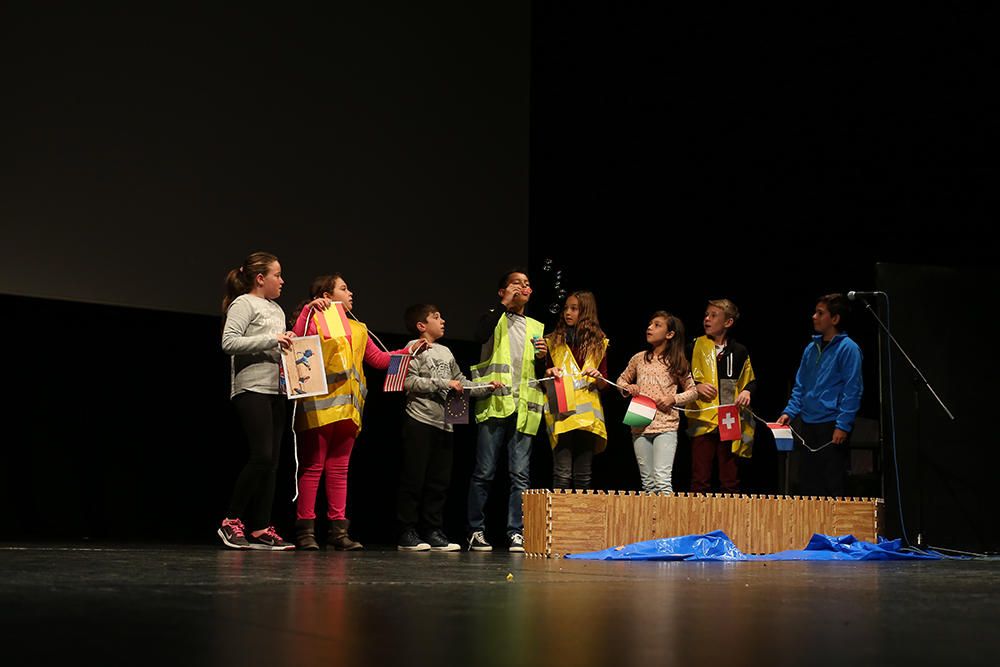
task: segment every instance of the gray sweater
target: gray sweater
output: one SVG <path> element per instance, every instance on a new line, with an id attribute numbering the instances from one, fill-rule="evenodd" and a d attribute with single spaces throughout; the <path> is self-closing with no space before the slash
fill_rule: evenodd
<path id="1" fill-rule="evenodd" d="M 267 394 L 278 394 L 279 366 L 280 360 L 276 335 L 286 330 L 285 314 L 279 305 L 267 299 L 247 294 L 236 298 L 229 307 L 222 335 L 222 350 L 231 356 L 231 398 L 244 391 Z"/>
<path id="2" fill-rule="evenodd" d="M 445 423 L 445 402 L 449 390 L 448 383 L 452 380 L 458 380 L 464 385 L 469 384 L 449 348 L 440 343 L 435 343 L 429 348 L 424 350 L 411 361 L 404 383 L 406 394 L 406 412 L 408 416 L 420 422 L 449 432 L 453 431 L 453 426 Z M 471 390 L 472 396 L 481 396 L 489 393 L 493 390 L 487 387 Z"/>

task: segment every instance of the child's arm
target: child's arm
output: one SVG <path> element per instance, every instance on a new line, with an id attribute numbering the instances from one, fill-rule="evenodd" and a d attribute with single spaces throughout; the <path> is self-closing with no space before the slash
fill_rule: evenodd
<path id="1" fill-rule="evenodd" d="M 316 324 L 314 320 L 307 322 L 310 311 L 310 304 L 306 304 L 301 311 L 292 330 L 298 335 L 296 336 L 315 335 L 317 331 Z"/>
<path id="2" fill-rule="evenodd" d="M 684 405 L 698 398 L 698 394 L 697 387 L 692 375 L 689 373 L 679 385 L 684 390 L 676 393 L 674 397 L 676 405 Z"/>
<path id="3" fill-rule="evenodd" d="M 860 408 L 860 403 L 863 391 L 862 370 L 861 366 L 862 362 L 860 349 L 854 348 L 843 354 L 839 360 L 842 374 L 847 378 L 838 398 L 839 413 L 836 419 L 836 428 L 846 433 L 852 430 L 856 415 Z"/>
<path id="4" fill-rule="evenodd" d="M 425 372 L 423 361 L 419 356 L 413 360 L 404 380 L 404 387 L 406 392 L 425 395 L 432 395 L 444 390 L 448 389 L 449 381 L 443 378 L 434 378 L 421 374 Z"/>
<path id="5" fill-rule="evenodd" d="M 639 393 L 639 388 L 635 383 L 637 375 L 637 360 L 640 355 L 634 355 L 630 360 L 626 368 L 617 379 L 616 384 L 625 386 L 629 389 L 627 391 L 623 390 L 623 395 L 635 395 Z"/>
<path id="6" fill-rule="evenodd" d="M 364 355 L 364 363 L 378 370 L 386 370 L 389 366 L 391 354 L 409 354 L 409 349 L 405 347 L 391 352 L 385 352 L 379 349 L 374 343 L 371 338 L 368 338 Z"/>
<path id="7" fill-rule="evenodd" d="M 228 310 L 221 341 L 222 348 L 225 353 L 231 355 L 242 355 L 263 352 L 279 346 L 279 337 L 273 334 L 264 333 L 253 336 L 244 336 L 253 316 L 252 306 L 246 300 L 238 300 L 233 303 Z"/>

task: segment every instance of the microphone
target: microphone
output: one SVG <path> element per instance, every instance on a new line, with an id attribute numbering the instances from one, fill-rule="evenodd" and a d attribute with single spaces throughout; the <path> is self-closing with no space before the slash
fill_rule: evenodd
<path id="1" fill-rule="evenodd" d="M 860 298 L 870 297 L 875 297 L 879 295 L 884 295 L 886 292 L 878 291 L 849 291 L 847 296 L 850 301 L 854 301 Z"/>

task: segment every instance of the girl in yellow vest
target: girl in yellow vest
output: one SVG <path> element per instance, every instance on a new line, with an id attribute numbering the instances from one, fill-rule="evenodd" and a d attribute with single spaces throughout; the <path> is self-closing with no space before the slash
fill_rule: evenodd
<path id="1" fill-rule="evenodd" d="M 329 391 L 326 395 L 298 400 L 295 428 L 297 432 L 300 463 L 299 492 L 296 508 L 296 544 L 301 549 L 314 550 L 320 548 L 315 538 L 316 499 L 321 478 L 326 473 L 327 516 L 330 521 L 328 543 L 338 550 L 354 550 L 364 548 L 348 536 L 349 523 L 346 516 L 347 479 L 350 456 L 355 440 L 361 429 L 361 420 L 367 389 L 363 364 L 385 371 L 390 361 L 390 353 L 379 350 L 372 341 L 364 324 L 351 319 L 346 322 L 343 333 L 321 341 Z M 331 307 L 332 302 L 341 302 L 347 313 L 353 308 L 353 294 L 340 274 L 319 276 L 313 282 L 309 297 L 315 301 L 303 306 L 293 329 L 296 335 L 315 335 L 321 314 L 315 312 Z M 405 348 L 396 353 L 407 353 Z"/>
<path id="2" fill-rule="evenodd" d="M 562 316 L 554 331 L 545 338 L 548 350 L 547 367 L 557 369 L 556 374 L 565 379 L 567 409 L 560 413 L 547 401 L 544 416 L 550 443 L 553 449 L 553 489 L 589 489 L 591 485 L 593 455 L 606 449 L 607 433 L 599 392 L 609 386 L 603 379 L 607 372 L 606 350 L 609 342 L 599 324 L 596 302 L 593 294 L 588 291 L 577 291 L 568 296 L 563 309 Z"/>
<path id="3" fill-rule="evenodd" d="M 655 400 L 657 411 L 649 426 L 632 429 L 633 444 L 644 492 L 672 494 L 672 470 L 678 438 L 679 414 L 675 407 L 696 399 L 698 395 L 685 354 L 684 327 L 678 318 L 664 311 L 657 311 L 652 316 L 646 330 L 646 338 L 650 348 L 633 356 L 616 383 L 625 386 L 623 393 L 631 396 L 642 395 Z"/>

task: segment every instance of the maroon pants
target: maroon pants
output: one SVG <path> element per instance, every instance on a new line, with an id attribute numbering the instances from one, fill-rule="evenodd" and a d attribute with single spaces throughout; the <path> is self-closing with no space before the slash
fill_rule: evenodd
<path id="1" fill-rule="evenodd" d="M 740 480 L 737 462 L 738 458 L 732 451 L 732 442 L 720 442 L 718 430 L 711 433 L 692 438 L 692 471 L 691 492 L 706 493 L 711 491 L 711 484 L 714 462 L 718 460 L 718 474 L 721 491 L 729 493 L 738 493 Z"/>

